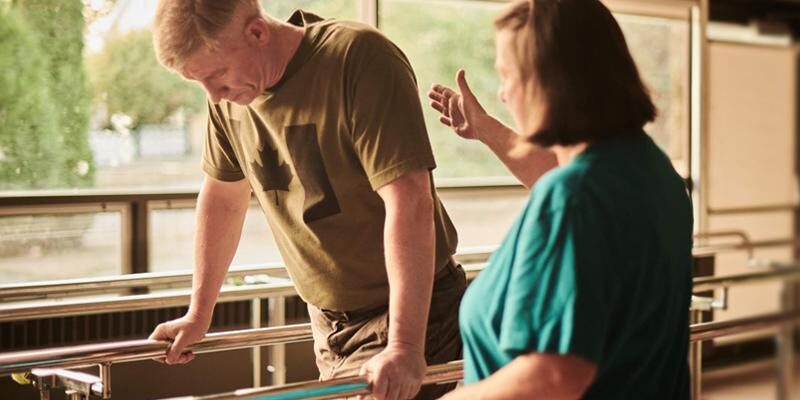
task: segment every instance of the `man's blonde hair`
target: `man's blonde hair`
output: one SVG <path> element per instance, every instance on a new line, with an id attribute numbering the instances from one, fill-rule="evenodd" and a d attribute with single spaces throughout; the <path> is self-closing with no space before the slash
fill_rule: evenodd
<path id="1" fill-rule="evenodd" d="M 257 0 L 159 0 L 153 28 L 153 36 L 155 52 L 158 59 L 164 66 L 173 69 L 180 69 L 188 57 L 203 46 L 210 48 L 215 48 L 221 33 L 237 17 L 237 11 L 247 12 L 247 17 L 260 14 L 260 6 Z"/>

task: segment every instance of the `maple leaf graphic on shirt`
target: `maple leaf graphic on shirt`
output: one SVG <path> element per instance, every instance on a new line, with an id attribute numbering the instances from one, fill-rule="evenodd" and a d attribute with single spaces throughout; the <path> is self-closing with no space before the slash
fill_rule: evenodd
<path id="1" fill-rule="evenodd" d="M 289 192 L 289 185 L 293 177 L 291 170 L 288 164 L 279 161 L 278 150 L 273 150 L 268 146 L 264 146 L 265 148 L 260 151 L 260 160 L 256 160 L 251 163 L 251 168 L 261 185 L 264 192 L 274 191 L 276 206 L 280 206 L 278 191 Z"/>

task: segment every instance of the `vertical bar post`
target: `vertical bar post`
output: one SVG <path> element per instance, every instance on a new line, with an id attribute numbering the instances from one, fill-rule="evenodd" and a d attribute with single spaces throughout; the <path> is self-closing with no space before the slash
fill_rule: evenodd
<path id="1" fill-rule="evenodd" d="M 98 365 L 99 369 L 99 376 L 101 380 L 102 384 L 102 391 L 101 396 L 103 400 L 107 400 L 111 398 L 111 363 L 107 362 Z"/>
<path id="2" fill-rule="evenodd" d="M 270 365 L 269 369 L 272 374 L 272 385 L 282 385 L 286 383 L 286 359 L 285 344 L 278 344 L 270 347 Z M 273 327 L 286 325 L 285 304 L 285 299 L 282 295 L 278 297 L 271 297 L 268 299 L 269 309 L 268 326 Z"/>
<path id="3" fill-rule="evenodd" d="M 702 341 L 696 341 L 691 343 L 690 344 L 690 356 L 691 390 L 691 398 L 694 400 L 700 400 L 702 391 Z M 692 324 L 695 324 L 703 322 L 703 311 L 698 309 L 693 309 L 691 312 L 691 318 Z"/>
<path id="4" fill-rule="evenodd" d="M 253 387 L 262 387 L 262 367 L 261 346 L 255 346 L 251 348 L 252 370 L 253 370 L 252 375 Z M 251 328 L 257 329 L 262 327 L 262 321 L 261 314 L 262 316 L 261 298 L 251 299 Z"/>
<path id="5" fill-rule="evenodd" d="M 794 338 L 794 324 L 785 324 L 779 328 L 776 338 L 776 400 L 789 400 L 793 398 L 794 357 L 795 353 Z M 783 310 L 788 312 L 795 309 L 796 293 L 796 286 L 794 282 L 784 280 L 782 292 L 782 306 Z"/>
<path id="6" fill-rule="evenodd" d="M 50 388 L 46 386 L 40 386 L 38 387 L 40 400 L 50 400 L 51 396 L 50 395 Z"/>

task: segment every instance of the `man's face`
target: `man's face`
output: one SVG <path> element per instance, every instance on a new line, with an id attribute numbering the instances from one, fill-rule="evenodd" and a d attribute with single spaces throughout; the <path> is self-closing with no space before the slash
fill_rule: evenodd
<path id="1" fill-rule="evenodd" d="M 241 105 L 248 105 L 266 89 L 265 81 L 266 71 L 270 66 L 258 62 L 259 58 L 251 43 L 243 39 L 238 42 L 230 38 L 225 38 L 220 40 L 216 50 L 203 47 L 188 57 L 180 73 L 187 79 L 197 82 L 203 86 L 210 100 L 215 104 L 225 100 Z"/>

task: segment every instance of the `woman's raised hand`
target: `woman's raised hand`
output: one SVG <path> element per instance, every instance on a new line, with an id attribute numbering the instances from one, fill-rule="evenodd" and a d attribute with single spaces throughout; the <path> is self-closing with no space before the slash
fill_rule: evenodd
<path id="1" fill-rule="evenodd" d="M 478 139 L 480 134 L 486 133 L 481 129 L 487 125 L 484 124 L 492 119 L 483 108 L 469 87 L 465 75 L 464 69 L 458 71 L 456 78 L 459 93 L 441 84 L 434 84 L 428 92 L 428 96 L 431 100 L 430 105 L 440 113 L 440 122 L 452 128 L 458 135 L 467 139 Z"/>

